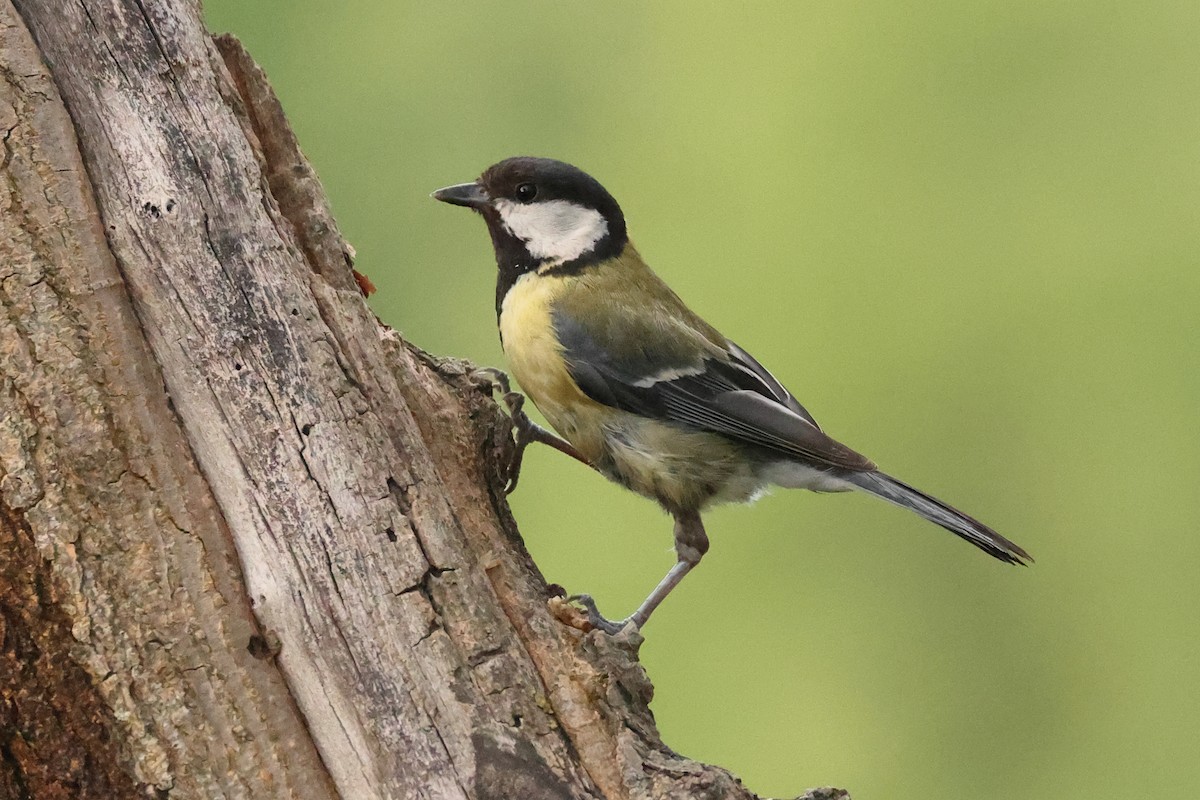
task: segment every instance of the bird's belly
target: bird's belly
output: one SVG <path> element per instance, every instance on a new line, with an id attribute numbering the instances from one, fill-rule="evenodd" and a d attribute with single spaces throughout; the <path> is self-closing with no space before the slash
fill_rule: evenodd
<path id="1" fill-rule="evenodd" d="M 693 511 L 718 503 L 751 501 L 761 494 L 767 483 L 757 474 L 756 463 L 748 458 L 743 448 L 723 437 L 699 431 L 690 431 L 677 426 L 619 411 L 605 426 L 605 463 L 598 467 L 612 479 L 643 495 L 656 500 L 670 511 Z"/>
<path id="2" fill-rule="evenodd" d="M 550 361 L 536 361 L 528 357 L 530 351 L 522 350 L 519 355 L 509 354 L 510 367 L 519 384 L 553 428 L 608 478 L 659 503 L 670 512 L 698 510 L 717 503 L 751 501 L 760 495 L 767 482 L 758 473 L 759 465 L 746 457 L 743 448 L 718 435 L 683 428 L 602 405 L 583 395 L 565 370 L 559 374 Z"/>

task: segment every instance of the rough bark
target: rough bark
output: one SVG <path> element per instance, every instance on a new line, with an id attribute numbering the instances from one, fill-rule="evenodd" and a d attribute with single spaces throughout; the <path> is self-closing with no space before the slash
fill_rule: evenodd
<path id="1" fill-rule="evenodd" d="M 680 757 L 661 744 L 648 705 L 653 690 L 636 659 L 638 638 L 584 634 L 552 616 L 547 587 L 526 553 L 504 500 L 499 469 L 512 449 L 507 422 L 462 362 L 434 359 L 401 340 L 372 315 L 350 270 L 351 254 L 262 74 L 234 40 L 209 38 L 195 3 L 184 0 L 0 0 L 0 125 L 4 132 L 0 227 L 0 797 L 345 798 L 752 798 L 728 772 Z"/>

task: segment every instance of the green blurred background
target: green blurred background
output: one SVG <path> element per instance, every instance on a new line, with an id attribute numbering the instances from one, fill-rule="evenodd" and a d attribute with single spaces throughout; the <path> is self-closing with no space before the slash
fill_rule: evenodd
<path id="1" fill-rule="evenodd" d="M 692 305 L 771 368 L 830 431 L 898 475 L 985 519 L 1038 557 L 1031 569 L 1006 568 L 917 517 L 863 497 L 786 492 L 708 516 L 713 551 L 649 625 L 642 657 L 658 690 L 653 707 L 666 741 L 685 754 L 729 767 L 757 792 L 790 797 L 815 784 L 847 786 L 857 799 L 1200 797 L 1200 434 L 1200 3 L 1178 2 L 766 3 L 743 7 L 689 3 L 419 3 L 388 0 L 206 0 L 211 27 L 236 32 L 268 71 L 364 270 L 381 289 L 371 301 L 382 317 L 428 351 L 502 364 L 493 317 L 494 265 L 484 225 L 469 213 L 432 202 L 427 194 L 515 153 L 562 157 L 593 173 L 621 200 L 642 254 Z M 652 506 L 544 447 L 531 452 L 513 505 L 529 547 L 549 580 L 596 596 L 610 615 L 628 614 L 672 562 L 670 521 Z"/>

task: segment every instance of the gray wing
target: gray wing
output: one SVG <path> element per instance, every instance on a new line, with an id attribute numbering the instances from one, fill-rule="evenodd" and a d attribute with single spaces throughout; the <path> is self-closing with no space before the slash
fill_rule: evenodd
<path id="1" fill-rule="evenodd" d="M 635 414 L 717 434 L 776 453 L 780 456 L 822 465 L 863 471 L 876 469 L 873 462 L 824 434 L 812 417 L 780 383 L 751 356 L 731 341 L 718 353 L 709 345 L 705 356 L 692 359 L 666 358 L 623 340 L 622 347 L 610 348 L 596 329 L 591 329 L 568 315 L 556 312 L 553 316 L 556 334 L 563 347 L 569 373 L 584 393 L 597 402 Z"/>

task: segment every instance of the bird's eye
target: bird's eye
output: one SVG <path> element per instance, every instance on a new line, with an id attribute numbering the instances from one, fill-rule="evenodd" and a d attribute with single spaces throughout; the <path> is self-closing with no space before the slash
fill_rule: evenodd
<path id="1" fill-rule="evenodd" d="M 537 188 L 535 184 L 531 183 L 524 183 L 517 186 L 515 194 L 517 200 L 523 203 L 528 203 L 534 200 L 537 195 Z"/>

